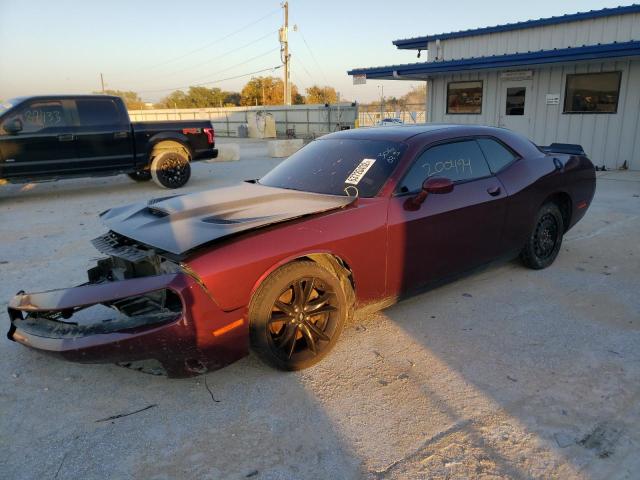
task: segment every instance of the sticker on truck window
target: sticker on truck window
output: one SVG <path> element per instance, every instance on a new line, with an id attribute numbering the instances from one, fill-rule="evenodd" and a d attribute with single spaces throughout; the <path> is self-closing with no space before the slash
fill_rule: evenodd
<path id="1" fill-rule="evenodd" d="M 357 185 L 362 179 L 373 165 L 376 160 L 374 159 L 364 158 L 360 163 L 353 171 L 345 181 L 345 183 L 353 185 Z"/>

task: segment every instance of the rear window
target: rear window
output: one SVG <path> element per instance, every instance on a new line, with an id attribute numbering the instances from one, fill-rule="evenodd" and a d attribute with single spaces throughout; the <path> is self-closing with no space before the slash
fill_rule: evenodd
<path id="1" fill-rule="evenodd" d="M 119 110 L 115 102 L 110 99 L 77 99 L 76 103 L 80 124 L 84 126 L 116 125 L 121 123 L 120 114 Z"/>
<path id="2" fill-rule="evenodd" d="M 492 139 L 486 138 L 479 138 L 477 141 L 484 154 L 492 172 L 495 173 L 503 168 L 518 158 L 515 154 L 500 143 Z"/>

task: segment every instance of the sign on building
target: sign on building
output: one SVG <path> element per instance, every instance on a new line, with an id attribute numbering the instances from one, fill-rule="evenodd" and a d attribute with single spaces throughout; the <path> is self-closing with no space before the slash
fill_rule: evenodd
<path id="1" fill-rule="evenodd" d="M 560 101 L 560 94 L 546 94 L 546 105 L 559 105 Z"/>
<path id="2" fill-rule="evenodd" d="M 360 74 L 356 75 L 353 75 L 353 85 L 359 85 L 366 84 L 366 74 Z"/>
<path id="3" fill-rule="evenodd" d="M 508 80 L 525 80 L 533 78 L 533 70 L 520 70 L 518 71 L 509 71 L 501 72 L 500 75 L 501 79 Z"/>

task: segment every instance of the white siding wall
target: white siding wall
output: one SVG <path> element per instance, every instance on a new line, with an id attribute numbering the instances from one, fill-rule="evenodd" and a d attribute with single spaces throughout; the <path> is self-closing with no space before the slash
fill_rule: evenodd
<path id="1" fill-rule="evenodd" d="M 640 40 L 640 14 L 618 15 L 589 20 L 578 21 L 562 24 L 546 26 L 446 40 L 442 40 L 440 44 L 440 51 L 438 60 L 447 60 L 533 51 L 546 50 L 597 44 Z M 429 42 L 428 46 L 430 62 L 436 59 L 436 47 L 435 42 Z"/>
<path id="2" fill-rule="evenodd" d="M 536 68 L 533 72 L 532 92 L 528 92 L 528 109 L 531 119 L 529 137 L 538 145 L 547 145 L 554 142 L 574 143 L 581 144 L 596 165 L 605 165 L 609 168 L 621 167 L 625 161 L 631 169 L 640 170 L 640 59 L 604 62 L 579 63 Z M 498 125 L 500 105 L 500 71 L 465 73 L 436 77 L 431 80 L 428 103 L 430 121 L 450 123 Z M 597 72 L 602 71 L 622 71 L 622 76 L 617 114 L 563 114 L 566 74 Z M 446 94 L 448 81 L 484 80 L 483 106 L 481 115 L 446 115 Z M 546 93 L 560 93 L 560 105 L 546 105 Z"/>

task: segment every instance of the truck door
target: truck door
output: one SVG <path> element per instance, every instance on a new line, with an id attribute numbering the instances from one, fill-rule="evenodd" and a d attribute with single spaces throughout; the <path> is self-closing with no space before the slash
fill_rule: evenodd
<path id="1" fill-rule="evenodd" d="M 71 169 L 75 158 L 74 132 L 68 102 L 63 100 L 54 100 L 34 99 L 16 107 L 15 112 L 9 111 L 4 115 L 0 129 L 0 178 L 33 178 L 55 176 Z M 10 129 L 9 124 L 15 127 Z"/>
<path id="2" fill-rule="evenodd" d="M 99 172 L 109 172 L 132 169 L 134 162 L 133 142 L 131 138 L 131 126 L 124 106 L 112 98 L 81 97 L 74 100 L 75 106 L 76 130 L 76 147 L 77 167 L 78 171 Z"/>

